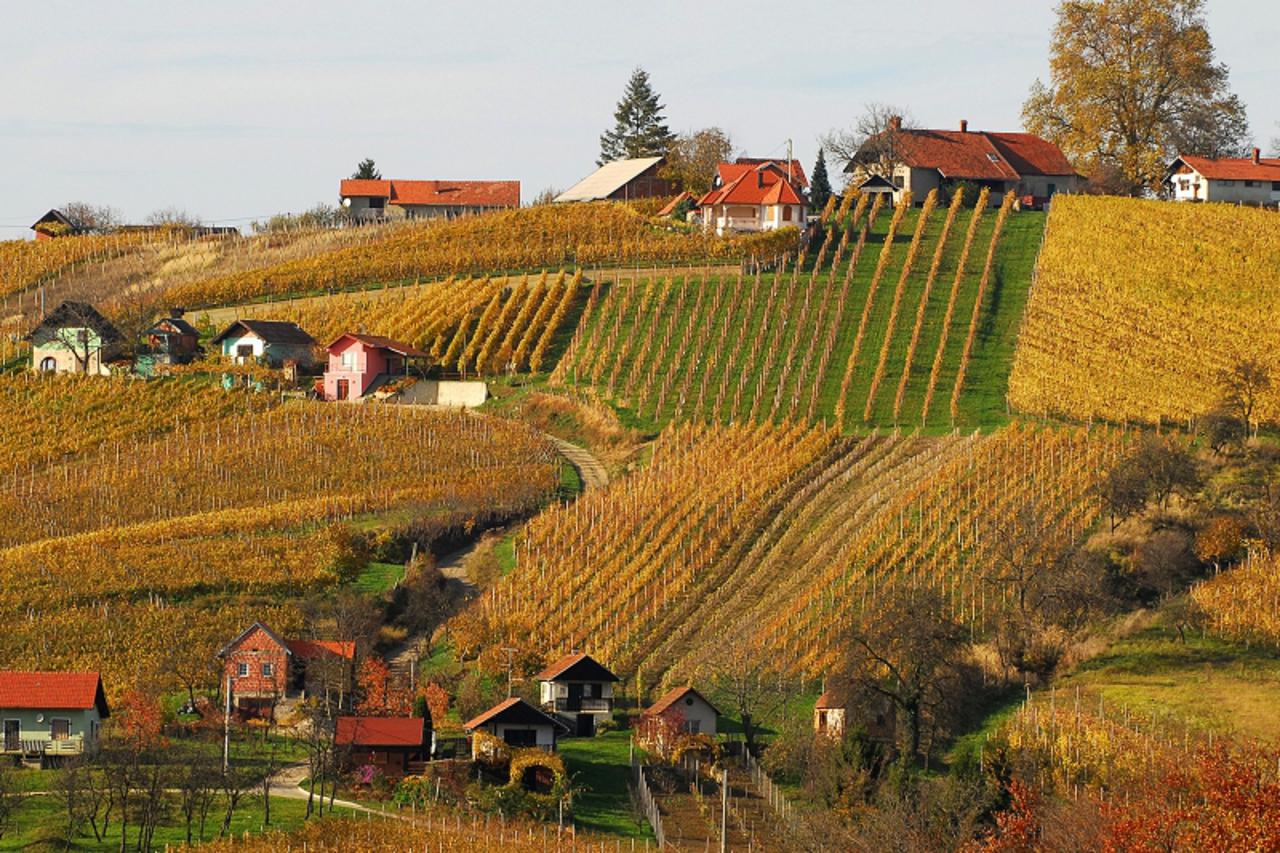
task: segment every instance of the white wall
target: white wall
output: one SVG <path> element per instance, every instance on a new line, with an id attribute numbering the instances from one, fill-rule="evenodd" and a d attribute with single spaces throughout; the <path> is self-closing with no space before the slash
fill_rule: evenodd
<path id="1" fill-rule="evenodd" d="M 505 734 L 508 729 L 519 731 L 526 731 L 533 729 L 536 735 L 536 746 L 550 749 L 554 747 L 554 728 L 549 725 L 532 726 L 526 725 L 515 725 L 497 724 L 494 728 L 494 733 L 497 738 L 505 741 Z"/>
<path id="2" fill-rule="evenodd" d="M 227 356 L 235 356 L 237 352 L 238 347 L 242 345 L 253 347 L 252 353 L 254 357 L 261 357 L 264 350 L 264 341 L 256 336 L 246 335 L 247 336 L 225 338 L 222 342 L 222 353 Z"/>

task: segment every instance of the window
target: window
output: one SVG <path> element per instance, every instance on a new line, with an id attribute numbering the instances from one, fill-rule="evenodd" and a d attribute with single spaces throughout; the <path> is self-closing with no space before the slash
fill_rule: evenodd
<path id="1" fill-rule="evenodd" d="M 1245 180 L 1243 185 L 1247 188 L 1257 188 L 1259 185 L 1259 181 L 1249 180 Z"/>
<path id="2" fill-rule="evenodd" d="M 1234 186 L 1235 182 L 1234 180 L 1219 180 L 1218 183 L 1220 187 L 1229 187 Z"/>
<path id="3" fill-rule="evenodd" d="M 506 744 L 517 747 L 529 747 L 536 746 L 536 731 L 532 729 L 505 729 L 503 735 L 503 739 Z"/>
<path id="4" fill-rule="evenodd" d="M 893 180 L 893 184 L 895 187 L 900 189 L 904 187 L 904 177 L 901 175 L 894 175 Z"/>
<path id="5" fill-rule="evenodd" d="M 57 371 L 57 360 L 53 357 L 46 357 L 41 360 L 39 368 L 41 372 L 48 373 L 53 373 Z"/>
<path id="6" fill-rule="evenodd" d="M 274 670 L 273 664 L 269 663 L 263 663 L 261 666 L 261 675 L 265 678 L 270 678 L 273 676 Z"/>
<path id="7" fill-rule="evenodd" d="M 1272 181 L 1271 186 L 1272 192 L 1280 192 L 1280 181 Z"/>
<path id="8" fill-rule="evenodd" d="M 783 220 L 788 222 L 792 221 L 793 215 L 792 207 L 788 205 L 783 207 Z"/>
<path id="9" fill-rule="evenodd" d="M 242 663 L 237 664 L 237 676 L 243 678 L 249 676 L 249 667 L 248 663 Z"/>
<path id="10" fill-rule="evenodd" d="M 686 722 L 686 729 L 689 734 L 696 735 L 700 733 L 700 721 L 696 720 L 690 720 Z"/>
<path id="11" fill-rule="evenodd" d="M 994 153 L 988 153 L 987 155 L 990 162 L 995 163 L 999 163 L 1000 159 L 998 155 Z"/>
<path id="12" fill-rule="evenodd" d="M 355 366 L 355 353 L 349 350 L 342 353 L 341 358 L 342 367 L 347 370 L 352 370 Z"/>
<path id="13" fill-rule="evenodd" d="M 254 353 L 254 349 L 252 344 L 238 344 L 235 349 L 236 355 L 240 357 L 251 357 Z"/>
<path id="14" fill-rule="evenodd" d="M 69 719 L 61 719 L 55 718 L 50 720 L 51 726 L 51 739 L 55 741 L 61 741 L 69 739 L 70 735 L 70 723 Z"/>

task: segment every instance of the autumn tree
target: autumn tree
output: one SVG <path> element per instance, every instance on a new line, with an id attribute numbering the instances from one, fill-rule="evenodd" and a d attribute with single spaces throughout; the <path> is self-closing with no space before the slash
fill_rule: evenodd
<path id="1" fill-rule="evenodd" d="M 1092 175 L 1112 171 L 1129 194 L 1159 190 L 1169 159 L 1177 153 L 1224 156 L 1241 154 L 1250 143 L 1244 105 L 1228 88 L 1228 68 L 1217 61 L 1204 19 L 1204 0 L 1064 0 L 1057 8 L 1057 21 L 1051 39 L 1049 84 L 1036 80 L 1022 109 L 1025 128 L 1058 144 L 1077 167 Z"/>
<path id="2" fill-rule="evenodd" d="M 123 224 L 123 216 L 119 210 L 108 205 L 100 205 L 84 202 L 72 201 L 66 203 L 59 209 L 78 231 L 93 233 L 103 233 L 111 231 Z"/>
<path id="3" fill-rule="evenodd" d="M 597 165 L 621 159 L 658 156 L 666 156 L 675 138 L 665 122 L 664 107 L 651 85 L 647 72 L 638 67 L 632 73 L 623 95 L 614 112 L 615 126 L 600 136 L 601 153 Z"/>
<path id="4" fill-rule="evenodd" d="M 966 633 L 950 615 L 940 594 L 931 588 L 892 587 L 875 605 L 867 609 L 846 637 L 846 662 L 841 679 L 857 693 L 883 697 L 893 705 L 906 726 L 905 755 L 913 759 L 919 755 L 924 727 L 946 703 L 959 683 L 958 665 Z"/>
<path id="5" fill-rule="evenodd" d="M 1222 407 L 1237 415 L 1247 429 L 1251 428 L 1256 432 L 1258 425 L 1256 419 L 1257 408 L 1261 397 L 1269 391 L 1272 385 L 1272 379 L 1270 371 L 1264 363 L 1255 358 L 1244 358 L 1222 372 L 1220 382 L 1222 389 Z"/>
<path id="6" fill-rule="evenodd" d="M 728 697 L 740 720 L 746 747 L 752 754 L 756 754 L 762 725 L 782 708 L 788 695 L 778 673 L 771 667 L 768 655 L 748 644 L 726 639 L 711 655 L 711 684 L 716 694 Z"/>
<path id="7" fill-rule="evenodd" d="M 409 685 L 398 679 L 382 659 L 372 655 L 365 658 L 361 664 L 357 676 L 357 692 L 359 699 L 355 707 L 356 713 L 365 716 L 388 716 L 407 715 L 411 712 L 413 695 Z"/>
<path id="8" fill-rule="evenodd" d="M 664 176 L 678 183 L 683 189 L 696 195 L 701 195 L 710 189 L 716 174 L 717 165 L 730 159 L 733 152 L 732 140 L 727 132 L 718 127 L 709 127 L 700 130 L 683 133 L 674 138 L 667 153 L 667 161 L 664 171 Z"/>
<path id="9" fill-rule="evenodd" d="M 146 224 L 163 227 L 197 228 L 203 225 L 203 220 L 199 215 L 175 206 L 171 206 L 155 210 L 146 217 Z"/>

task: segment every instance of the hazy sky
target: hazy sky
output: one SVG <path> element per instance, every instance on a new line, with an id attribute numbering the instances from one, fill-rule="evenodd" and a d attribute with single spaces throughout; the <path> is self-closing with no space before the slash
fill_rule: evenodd
<path id="1" fill-rule="evenodd" d="M 0 0 L 0 237 L 17 237 L 45 209 L 71 199 L 112 204 L 133 220 L 170 205 L 228 224 L 336 200 L 337 184 L 363 156 L 373 157 L 386 177 L 519 179 L 526 202 L 545 187 L 565 188 L 593 169 L 601 134 L 633 66 L 648 69 L 675 131 L 720 124 L 752 156 L 782 154 L 789 136 L 806 168 L 811 168 L 819 133 L 850 121 L 869 100 L 906 105 L 923 125 L 950 127 L 965 117 L 975 129 L 1018 129 L 1020 106 L 1033 79 L 1045 75 L 1053 4 L 1047 0 L 929 0 L 733 3 L 488 0 L 368 2 L 122 2 L 118 0 Z M 1280 131 L 1280 18 L 1273 0 L 1209 0 L 1209 21 L 1219 58 L 1231 66 L 1233 87 L 1249 106 L 1252 131 L 1263 145 Z"/>

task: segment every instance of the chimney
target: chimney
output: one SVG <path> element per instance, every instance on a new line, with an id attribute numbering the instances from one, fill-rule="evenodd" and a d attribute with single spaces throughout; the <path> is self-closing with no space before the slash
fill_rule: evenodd
<path id="1" fill-rule="evenodd" d="M 1259 148 L 1255 147 L 1252 150 L 1252 161 L 1254 165 L 1260 165 L 1260 155 L 1261 153 Z"/>
<path id="2" fill-rule="evenodd" d="M 901 116 L 895 115 L 889 118 L 889 128 L 894 131 L 900 131 L 902 128 L 902 120 Z"/>
<path id="3" fill-rule="evenodd" d="M 961 133 L 968 133 L 968 123 L 967 119 L 961 119 L 959 125 L 959 129 Z"/>
<path id="4" fill-rule="evenodd" d="M 175 318 L 181 318 L 185 315 L 185 310 L 180 307 L 171 307 L 169 311 L 170 317 Z"/>

